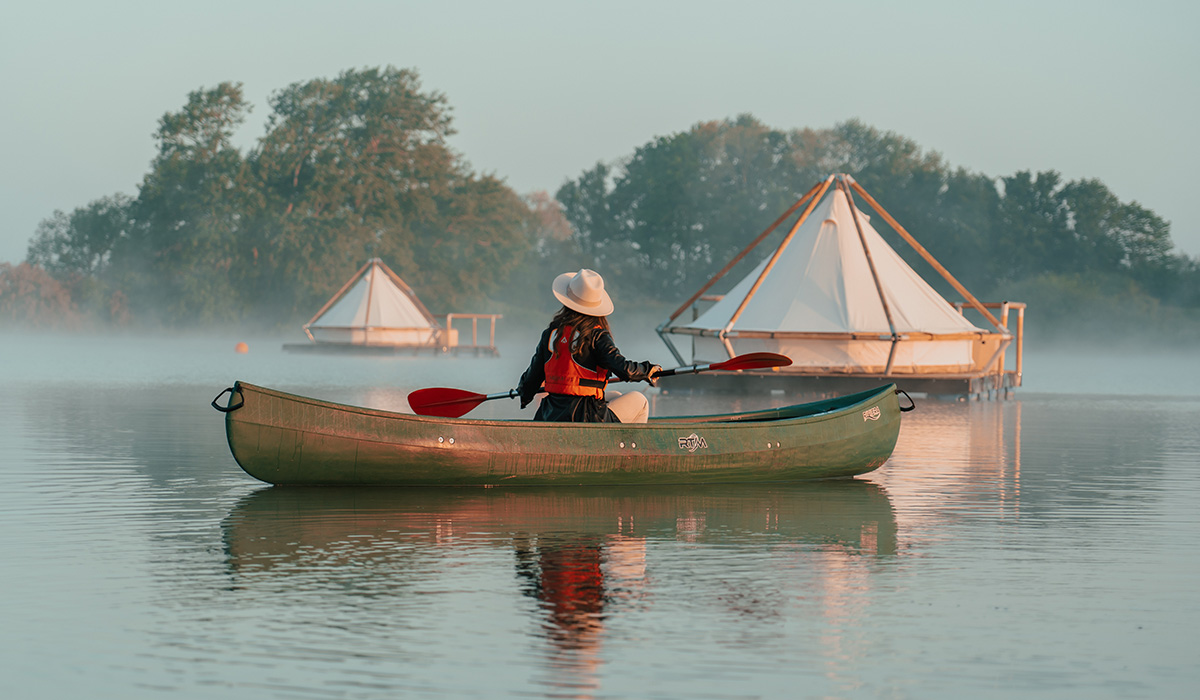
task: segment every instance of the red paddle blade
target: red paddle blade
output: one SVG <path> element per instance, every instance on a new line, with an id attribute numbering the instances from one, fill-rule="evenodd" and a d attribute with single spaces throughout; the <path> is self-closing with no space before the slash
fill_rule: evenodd
<path id="1" fill-rule="evenodd" d="M 416 415 L 453 418 L 461 417 L 489 398 L 487 395 L 451 388 L 436 387 L 415 390 L 408 395 L 408 403 Z"/>
<path id="2" fill-rule="evenodd" d="M 760 369 L 788 366 L 792 364 L 792 360 L 788 357 L 781 354 L 765 352 L 756 352 L 738 356 L 722 362 L 710 364 L 709 370 L 733 371 L 737 370 Z"/>

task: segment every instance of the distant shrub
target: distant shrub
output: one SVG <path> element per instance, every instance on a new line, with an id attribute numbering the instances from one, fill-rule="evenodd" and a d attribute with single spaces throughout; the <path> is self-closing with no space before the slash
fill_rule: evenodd
<path id="1" fill-rule="evenodd" d="M 14 266 L 8 263 L 0 263 L 0 322 L 7 326 L 18 326 L 40 328 L 78 328 L 83 319 L 67 288 L 40 267 L 24 263 Z"/>

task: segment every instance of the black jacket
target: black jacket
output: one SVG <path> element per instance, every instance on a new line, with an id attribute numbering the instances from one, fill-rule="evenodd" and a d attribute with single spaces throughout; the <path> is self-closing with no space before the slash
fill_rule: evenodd
<path id="1" fill-rule="evenodd" d="M 548 393 L 542 400 L 533 420 L 542 421 L 579 422 L 621 422 L 602 399 Z M 650 362 L 631 362 L 621 355 L 608 331 L 601 331 L 596 339 L 591 352 L 584 356 L 574 355 L 575 361 L 589 369 L 605 368 L 620 381 L 646 381 L 653 366 Z M 542 388 L 545 377 L 545 365 L 551 356 L 550 341 L 553 331 L 548 327 L 542 334 L 528 369 L 523 374 L 518 385 L 521 407 L 525 408 Z"/>

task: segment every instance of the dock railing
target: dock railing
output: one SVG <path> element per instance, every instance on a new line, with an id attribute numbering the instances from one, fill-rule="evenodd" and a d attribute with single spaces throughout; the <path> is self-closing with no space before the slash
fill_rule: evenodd
<path id="1" fill-rule="evenodd" d="M 499 355 L 496 345 L 496 321 L 504 316 L 500 314 L 486 314 L 450 313 L 445 315 L 445 323 L 438 340 L 443 352 L 458 352 L 464 350 L 473 351 L 477 354 L 485 354 Z M 463 335 L 463 329 L 454 327 L 454 321 L 464 322 L 470 320 L 470 344 L 462 344 L 459 340 Z M 480 343 L 479 334 L 479 323 L 482 319 L 489 322 L 488 335 L 488 341 L 486 345 Z"/>
<path id="2" fill-rule="evenodd" d="M 1023 369 L 1023 345 L 1024 317 L 1027 306 L 1024 302 L 982 302 L 983 307 L 991 309 L 998 309 L 1000 313 L 999 317 L 1000 325 L 1013 335 L 1012 344 L 1014 348 L 1014 367 L 1010 370 L 1007 365 L 1007 348 L 1002 350 L 994 365 L 994 369 L 989 368 L 989 372 L 999 375 L 1000 382 L 999 386 L 1003 388 L 1014 388 L 1022 385 Z M 968 305 L 964 302 L 958 302 L 953 305 L 960 314 L 964 314 Z M 1010 315 L 1015 309 L 1016 315 L 1015 327 L 1010 327 Z"/>

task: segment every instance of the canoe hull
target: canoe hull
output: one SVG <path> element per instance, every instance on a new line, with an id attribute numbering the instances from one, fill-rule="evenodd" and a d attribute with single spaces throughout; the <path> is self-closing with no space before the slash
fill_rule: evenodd
<path id="1" fill-rule="evenodd" d="M 893 452 L 901 422 L 894 386 L 832 400 L 788 408 L 723 416 L 654 419 L 644 424 L 583 424 L 432 418 L 354 407 L 316 400 L 239 382 L 229 399 L 245 405 L 226 414 L 227 439 L 235 460 L 251 476 L 272 484 L 394 485 L 398 486 L 507 485 L 683 484 L 782 481 L 846 477 L 868 472 L 882 465 Z"/>

